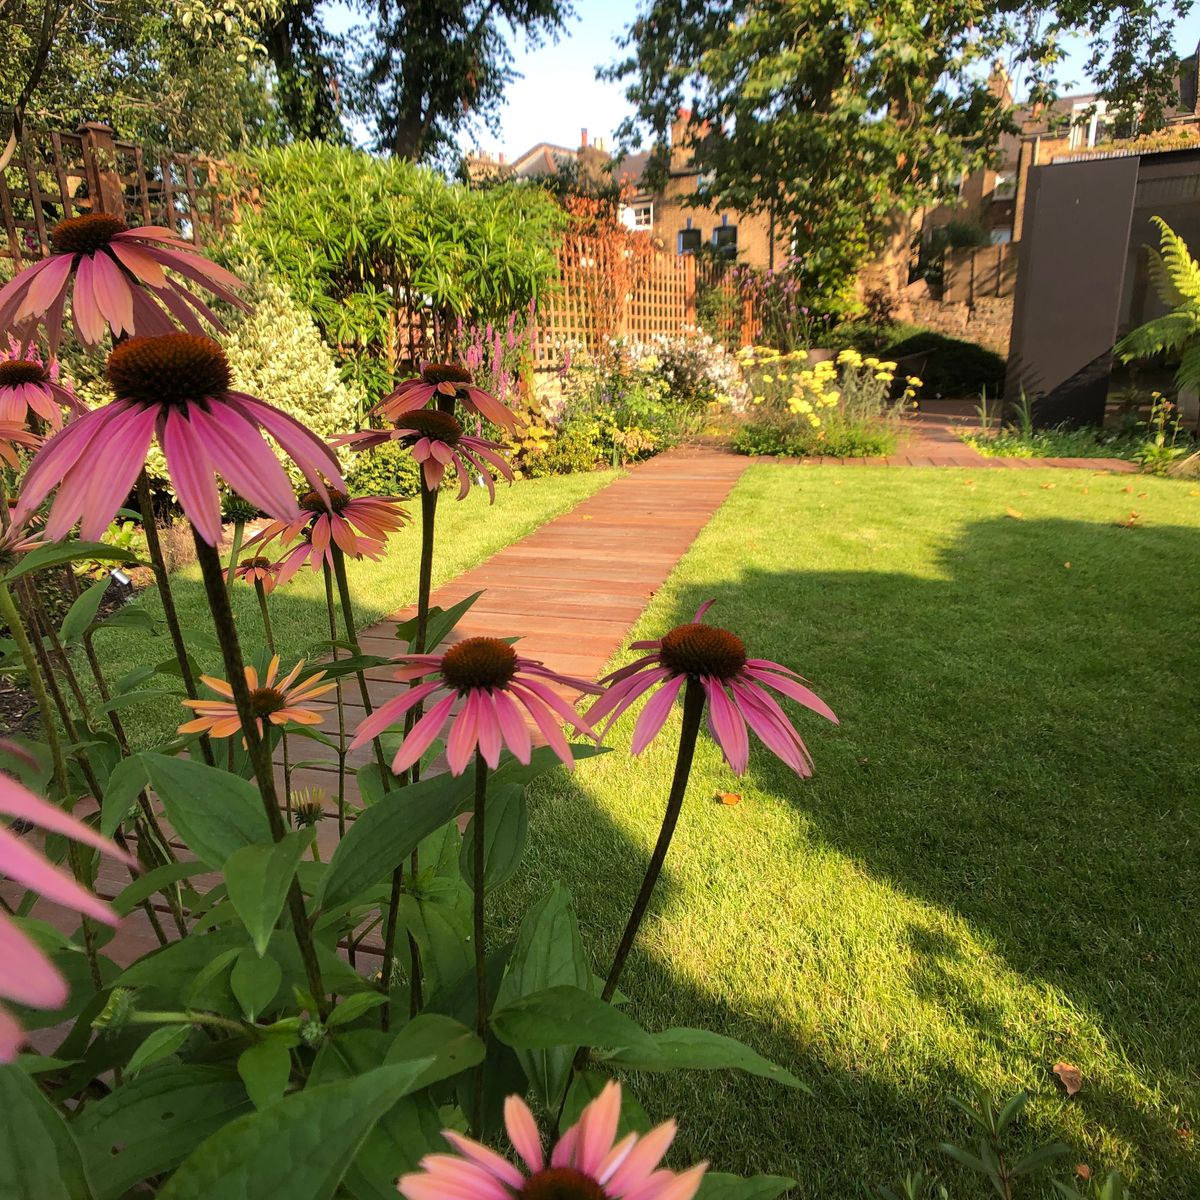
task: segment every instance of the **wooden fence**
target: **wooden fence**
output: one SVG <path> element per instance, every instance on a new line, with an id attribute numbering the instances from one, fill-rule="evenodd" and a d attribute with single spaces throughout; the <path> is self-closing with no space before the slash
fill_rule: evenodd
<path id="1" fill-rule="evenodd" d="M 89 123 L 73 133 L 29 129 L 0 178 L 0 256 L 17 269 L 49 252 L 48 231 L 61 219 L 99 211 L 117 216 L 129 224 L 160 224 L 199 244 L 238 218 L 239 203 L 254 203 L 254 193 L 235 181 L 228 164 L 208 157 L 147 149 L 116 138 L 109 126 Z M 718 335 L 731 346 L 752 339 L 755 331 L 753 308 L 740 299 L 734 283 L 709 264 L 699 270 L 693 256 L 666 254 L 627 240 L 568 236 L 558 251 L 559 286 L 541 304 L 537 345 L 537 366 L 559 365 L 564 349 L 596 351 L 608 337 L 626 336 L 642 340 L 658 335 L 673 335 L 697 324 L 697 287 L 722 291 Z M 400 304 L 395 318 L 396 344 L 414 355 L 433 352 L 425 311 Z"/>
<path id="2" fill-rule="evenodd" d="M 1002 243 L 974 248 L 949 249 L 945 252 L 942 297 L 943 302 L 973 304 L 981 298 L 1012 297 L 1014 290 L 1017 271 L 1018 243 Z"/>
<path id="3" fill-rule="evenodd" d="M 202 243 L 208 230 L 217 231 L 237 218 L 237 196 L 229 184 L 228 168 L 217 160 L 195 155 L 150 151 L 138 145 L 116 139 L 109 126 L 88 123 L 74 133 L 29 129 L 0 178 L 0 259 L 8 259 L 17 269 L 49 252 L 48 231 L 60 219 L 102 211 L 132 224 L 164 225 L 186 239 Z"/>

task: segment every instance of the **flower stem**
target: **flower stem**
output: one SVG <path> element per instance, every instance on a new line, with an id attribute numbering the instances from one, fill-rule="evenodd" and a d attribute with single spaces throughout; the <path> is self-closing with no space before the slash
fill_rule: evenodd
<path id="1" fill-rule="evenodd" d="M 221 645 L 226 674 L 238 713 L 272 837 L 277 843 L 285 837 L 286 827 L 278 801 L 269 741 L 260 736 L 257 722 L 253 714 L 243 658 L 219 556 L 216 550 L 194 531 L 194 541 L 218 641 Z M 288 891 L 287 901 L 294 933 L 304 967 L 309 989 L 316 1001 L 322 1018 L 328 1014 L 328 1002 L 303 897 L 297 877 L 293 874 Z"/>
<path id="2" fill-rule="evenodd" d="M 685 687 L 681 730 L 674 775 L 658 839 L 616 953 L 601 995 L 603 1000 L 609 1001 L 616 991 L 626 960 L 635 940 L 651 898 L 670 845 L 684 799 L 705 703 L 705 693 L 699 680 L 689 676 Z"/>
<path id="3" fill-rule="evenodd" d="M 61 742 L 37 659 L 7 584 L 0 583 L 0 618 L 8 627 L 24 665 L 29 686 L 38 709 L 45 739 L 50 751 L 55 781 L 60 800 L 69 813 L 73 806 L 69 793 L 69 779 Z M 99 989 L 103 984 L 95 942 L 95 931 L 89 917 L 82 917 L 84 946 L 93 983 Z M 77 844 L 72 840 L 70 848 L 72 870 L 79 882 L 84 882 L 83 865 Z"/>
<path id="4" fill-rule="evenodd" d="M 229 562 L 226 578 L 227 590 L 231 597 L 234 580 L 244 534 L 245 522 L 239 519 L 234 522 Z"/>
<path id="5" fill-rule="evenodd" d="M 264 631 L 264 635 L 270 656 L 274 657 L 276 650 L 272 624 L 267 603 L 265 590 L 261 580 L 256 578 L 254 584 Z M 280 733 L 280 741 L 283 759 L 285 802 L 286 815 L 290 824 L 292 817 L 291 774 L 287 728 L 283 726 Z M 240 522 L 234 535 L 236 541 L 242 526 Z M 231 566 L 229 580 L 233 579 Z"/>
<path id="6" fill-rule="evenodd" d="M 477 750 L 475 762 L 475 796 L 472 823 L 473 851 L 473 934 L 475 957 L 476 998 L 476 1032 L 482 1044 L 486 1045 L 490 1013 L 485 945 L 485 824 L 487 769 L 481 751 Z M 476 1135 L 483 1130 L 484 1063 L 481 1059 L 475 1070 L 473 1124 Z"/>
<path id="7" fill-rule="evenodd" d="M 409 648 L 409 653 L 424 653 L 431 597 L 432 568 L 435 538 L 437 491 L 428 489 L 422 482 L 421 495 L 422 529 L 418 589 L 417 634 Z M 399 865 L 393 870 L 387 922 L 385 926 L 383 964 L 385 982 L 389 978 L 395 955 L 399 902 L 402 891 L 403 866 Z M 411 933 L 408 938 L 410 955 L 410 1014 L 414 1016 L 421 1009 L 422 997 L 420 951 Z M 406 736 L 420 717 L 422 705 L 409 711 L 405 724 Z M 410 858 L 410 878 L 415 881 L 419 870 L 419 853 L 414 849 Z M 403 782 L 418 782 L 420 775 L 420 762 L 413 764 Z"/>
<path id="8" fill-rule="evenodd" d="M 346 818 L 345 789 L 346 775 L 346 738 L 343 687 L 343 678 L 339 674 L 336 679 L 335 693 L 338 719 L 338 790 L 337 796 L 339 837 L 345 836 Z M 332 659 L 336 662 L 338 658 L 338 650 L 336 644 L 336 619 L 334 605 L 332 572 L 327 562 L 323 566 L 328 624 Z"/>
<path id="9" fill-rule="evenodd" d="M 148 478 L 144 469 L 139 474 L 136 487 L 138 501 L 143 521 L 143 528 L 165 619 L 179 666 L 186 693 L 191 700 L 197 698 L 198 694 L 172 593 L 150 494 Z M 210 766 L 216 764 L 208 735 L 202 735 L 199 740 L 201 751 L 206 763 Z"/>
<path id="10" fill-rule="evenodd" d="M 331 543 L 334 576 L 337 584 L 339 601 L 347 640 L 358 656 L 362 653 L 358 638 L 345 562 L 345 555 L 338 545 Z M 382 786 L 385 792 L 391 790 L 391 776 L 380 738 L 376 736 L 372 743 L 382 778 Z M 364 670 L 356 671 L 364 710 L 369 715 L 374 711 Z"/>

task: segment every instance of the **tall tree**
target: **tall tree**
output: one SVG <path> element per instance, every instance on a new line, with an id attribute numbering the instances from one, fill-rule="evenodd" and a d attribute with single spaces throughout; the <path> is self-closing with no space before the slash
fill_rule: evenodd
<path id="1" fill-rule="evenodd" d="M 3 0 L 4 52 L 0 59 L 0 149 L 10 134 L 19 135 L 23 121 L 67 127 L 85 120 L 106 120 L 124 136 L 181 150 L 194 149 L 218 152 L 252 141 L 269 119 L 269 100 L 254 31 L 274 5 L 271 0 L 106 0 Z"/>
<path id="2" fill-rule="evenodd" d="M 1142 0 L 1118 8 L 1089 0 L 1065 0 L 1056 10 L 1003 0 L 1000 7 L 977 0 L 932 0 L 917 6 L 902 0 L 651 0 L 622 40 L 629 55 L 601 73 L 628 82 L 627 94 L 637 110 L 621 134 L 632 145 L 648 133 L 656 145 L 650 174 L 663 177 L 669 160 L 668 135 L 682 106 L 691 112 L 686 134 L 693 169 L 703 181 L 695 202 L 748 212 L 769 211 L 793 236 L 798 268 L 816 291 L 845 292 L 863 258 L 894 229 L 897 210 L 915 209 L 942 196 L 961 174 L 985 161 L 1012 120 L 1010 109 L 986 84 L 990 64 L 1002 57 L 1027 68 L 1038 96 L 1051 93 L 1063 37 L 1106 20 L 1120 32 L 1109 54 L 1099 54 L 1091 68 L 1115 103 L 1151 124 L 1160 119 L 1176 73 L 1165 10 Z M 1191 0 L 1173 0 L 1173 12 L 1185 12 Z"/>
<path id="3" fill-rule="evenodd" d="M 263 34 L 282 90 L 281 109 L 295 136 L 330 137 L 332 111 L 345 122 L 363 124 L 375 149 L 411 160 L 433 157 L 453 147 L 456 134 L 475 123 L 494 128 L 504 89 L 517 77 L 511 40 L 518 36 L 533 46 L 560 35 L 573 11 L 570 0 L 351 0 L 350 8 L 362 19 L 339 36 L 330 28 L 330 14 L 321 0 L 293 0 Z"/>

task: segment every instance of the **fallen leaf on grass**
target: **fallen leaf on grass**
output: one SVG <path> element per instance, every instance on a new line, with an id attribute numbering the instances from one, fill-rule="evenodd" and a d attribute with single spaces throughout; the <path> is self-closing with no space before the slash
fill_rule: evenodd
<path id="1" fill-rule="evenodd" d="M 1080 1091 L 1082 1084 L 1082 1075 L 1079 1069 L 1073 1065 L 1065 1062 L 1060 1062 L 1053 1065 L 1052 1072 L 1057 1078 L 1068 1096 L 1073 1096 Z"/>
<path id="2" fill-rule="evenodd" d="M 1138 493 L 1138 498 L 1146 498 L 1148 497 L 1148 493 L 1144 492 L 1140 493 Z"/>
<path id="3" fill-rule="evenodd" d="M 1006 516 L 1013 519 L 1020 519 L 1024 516 L 1021 512 L 1009 506 L 1006 510 Z"/>
<path id="4" fill-rule="evenodd" d="M 1067 561 L 1063 564 L 1065 569 L 1070 569 L 1072 565 L 1071 561 Z"/>
<path id="5" fill-rule="evenodd" d="M 1085 1182 L 1091 1180 L 1091 1168 L 1085 1163 L 1078 1163 L 1075 1167 L 1075 1175 Z"/>
<path id="6" fill-rule="evenodd" d="M 1044 489 L 1052 489 L 1056 487 L 1056 484 L 1053 482 L 1046 482 L 1040 486 Z"/>
<path id="7" fill-rule="evenodd" d="M 1124 528 L 1132 528 L 1136 526 L 1140 518 L 1139 514 L 1135 511 L 1131 511 L 1127 519 L 1123 521 L 1116 522 L 1116 526 Z"/>
<path id="8" fill-rule="evenodd" d="M 737 793 L 721 791 L 717 793 L 715 798 L 723 805 L 730 806 L 736 805 L 740 803 L 742 799 L 741 795 Z"/>
<path id="9" fill-rule="evenodd" d="M 1127 486 L 1122 489 L 1124 493 L 1133 493 L 1134 490 L 1132 486 Z"/>

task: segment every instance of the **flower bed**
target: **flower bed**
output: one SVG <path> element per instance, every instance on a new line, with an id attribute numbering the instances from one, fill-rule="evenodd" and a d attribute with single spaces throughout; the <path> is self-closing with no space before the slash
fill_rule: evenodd
<path id="1" fill-rule="evenodd" d="M 903 377 L 903 386 L 896 396 L 896 363 L 846 348 L 833 358 L 811 363 L 809 350 L 796 350 L 785 354 L 762 347 L 751 347 L 739 353 L 752 394 L 747 420 L 735 433 L 733 443 L 738 452 L 750 454 L 851 457 L 889 455 L 895 450 L 897 419 L 916 404 L 915 398 L 922 381 L 914 376 Z"/>

